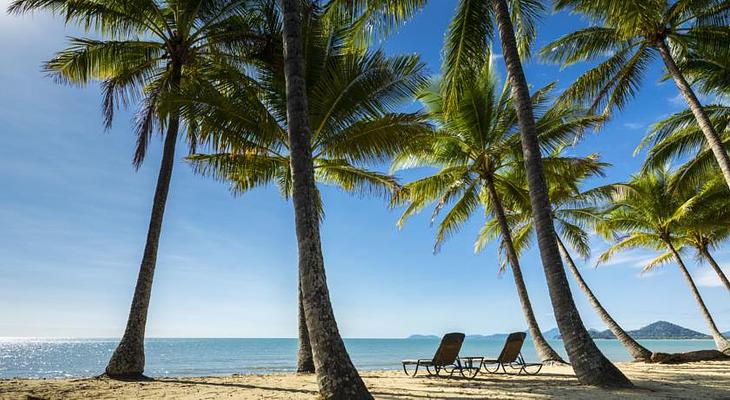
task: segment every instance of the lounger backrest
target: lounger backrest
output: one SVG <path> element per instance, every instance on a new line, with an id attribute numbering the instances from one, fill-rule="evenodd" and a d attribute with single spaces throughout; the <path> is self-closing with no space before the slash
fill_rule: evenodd
<path id="1" fill-rule="evenodd" d="M 498 358 L 499 363 L 511 363 L 515 361 L 519 355 L 525 339 L 527 334 L 524 332 L 515 332 L 510 334 L 507 338 L 503 349 Z"/>
<path id="2" fill-rule="evenodd" d="M 449 333 L 444 335 L 432 361 L 434 365 L 449 365 L 454 364 L 457 358 L 465 337 L 464 333 Z"/>

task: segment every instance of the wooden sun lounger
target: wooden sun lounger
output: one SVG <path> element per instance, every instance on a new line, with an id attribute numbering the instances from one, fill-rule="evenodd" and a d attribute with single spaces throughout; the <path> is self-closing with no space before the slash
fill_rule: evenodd
<path id="1" fill-rule="evenodd" d="M 511 368 L 511 371 L 517 370 L 518 375 L 524 372 L 526 375 L 535 375 L 540 372 L 543 365 L 542 363 L 526 363 L 521 353 L 521 349 L 526 337 L 526 332 L 514 332 L 509 335 L 501 352 L 497 359 L 482 359 L 481 366 L 486 372 L 491 374 L 500 373 L 500 368 L 504 374 L 510 373 L 506 369 L 507 366 Z"/>
<path id="2" fill-rule="evenodd" d="M 420 367 L 425 367 L 429 376 L 441 376 L 442 371 L 452 377 L 457 370 L 462 376 L 469 378 L 475 377 L 478 373 L 481 367 L 483 357 L 468 357 L 462 360 L 458 355 L 464 340 L 465 335 L 462 333 L 447 333 L 442 339 L 437 351 L 432 359 L 410 359 L 402 361 L 402 366 L 405 373 L 411 377 L 415 377 Z M 406 367 L 415 365 L 415 368 L 411 374 Z"/>

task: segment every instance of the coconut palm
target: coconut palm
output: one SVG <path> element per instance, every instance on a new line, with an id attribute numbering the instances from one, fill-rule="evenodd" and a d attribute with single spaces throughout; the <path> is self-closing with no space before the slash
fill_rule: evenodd
<path id="1" fill-rule="evenodd" d="M 61 83 L 84 85 L 94 81 L 102 81 L 104 121 L 107 128 L 111 127 L 115 109 L 135 100 L 141 104 L 136 123 L 137 146 L 132 162 L 137 169 L 144 160 L 151 135 L 158 130 L 164 137 L 163 154 L 153 202 L 146 243 L 125 332 L 106 368 L 107 376 L 132 378 L 140 377 L 144 370 L 144 335 L 163 218 L 174 162 L 176 145 L 182 124 L 179 107 L 167 105 L 189 81 L 204 79 L 204 69 L 234 56 L 226 52 L 236 47 L 242 49 L 257 42 L 246 13 L 247 1 L 202 0 L 197 2 L 138 0 L 111 0 L 102 2 L 90 0 L 15 0 L 8 11 L 18 13 L 45 10 L 64 17 L 66 21 L 80 24 L 102 39 L 71 38 L 71 45 L 45 64 L 45 69 Z M 195 145 L 194 130 L 188 129 L 189 142 Z"/>
<path id="2" fill-rule="evenodd" d="M 688 105 L 729 187 L 730 183 L 730 159 L 718 132 L 678 64 L 689 53 L 711 49 L 726 49 L 730 44 L 730 38 L 727 34 L 727 25 L 730 20 L 730 0 L 630 0 L 557 0 L 556 9 L 568 8 L 586 15 L 595 21 L 595 25 L 569 34 L 545 46 L 541 52 L 543 58 L 568 65 L 584 60 L 592 60 L 608 53 L 612 55 L 578 79 L 565 93 L 565 98 L 569 100 L 592 99 L 592 108 L 596 109 L 603 103 L 606 114 L 614 107 L 620 109 L 637 92 L 646 71 L 657 53 Z"/>
<path id="3" fill-rule="evenodd" d="M 349 358 L 336 324 L 326 283 L 319 231 L 319 215 L 315 198 L 315 184 L 313 159 L 311 151 L 311 133 L 308 111 L 308 100 L 306 92 L 301 13 L 300 0 L 282 0 L 283 36 L 285 51 L 285 67 L 288 131 L 292 177 L 292 195 L 295 211 L 295 220 L 299 257 L 299 278 L 307 327 L 313 350 L 318 356 L 314 359 L 319 378 L 320 393 L 326 398 L 339 398 L 368 399 L 372 398 Z"/>
<path id="4" fill-rule="evenodd" d="M 412 150 L 398 156 L 394 161 L 393 169 L 428 166 L 440 169 L 435 174 L 405 185 L 394 200 L 396 204 L 409 204 L 398 223 L 401 227 L 406 219 L 433 202 L 437 204 L 433 213 L 433 220 L 445 213 L 439 225 L 435 246 L 436 250 L 469 219 L 480 206 L 498 222 L 502 245 L 513 274 L 520 302 L 535 348 L 543 362 L 564 362 L 544 338 L 537 323 L 523 278 L 518 255 L 513 245 L 502 197 L 514 191 L 513 182 L 508 178 L 510 171 L 523 169 L 516 114 L 507 91 L 499 87 L 493 68 L 487 63 L 471 77 L 471 86 L 463 91 L 458 102 L 450 107 L 448 114 L 444 112 L 447 100 L 447 84 L 443 81 L 435 81 L 431 88 L 420 95 L 432 120 L 439 128 L 438 133 L 428 136 Z M 537 127 L 543 147 L 549 149 L 574 138 L 579 133 L 600 121 L 600 117 L 588 116 L 578 107 L 563 106 L 549 108 L 538 116 Z M 545 108 L 552 84 L 536 92 L 532 100 L 534 108 Z M 548 168 L 558 168 L 560 159 L 555 159 Z"/>
<path id="5" fill-rule="evenodd" d="M 322 27 L 321 16 L 313 15 L 307 18 L 306 78 L 309 98 L 309 120 L 313 127 L 311 148 L 316 182 L 337 186 L 348 192 L 359 194 L 387 194 L 398 187 L 394 178 L 366 167 L 381 162 L 407 147 L 414 137 L 430 129 L 419 113 L 398 113 L 394 108 L 410 100 L 425 81 L 424 66 L 416 56 L 388 57 L 381 52 L 353 51 L 343 48 L 342 44 L 347 37 L 345 29 L 334 26 Z M 188 87 L 186 113 L 198 116 L 199 139 L 215 143 L 214 154 L 196 154 L 189 158 L 198 172 L 230 182 L 233 193 L 240 194 L 256 187 L 275 184 L 286 199 L 291 198 L 293 189 L 287 128 L 282 45 L 277 45 L 251 58 L 256 67 L 253 72 L 230 70 L 220 71 L 221 78 L 214 83 L 207 81 L 196 87 Z M 302 306 L 300 303 L 298 372 L 315 372 Z M 323 212 L 322 202 L 316 190 L 315 200 L 318 210 Z M 274 36 L 281 35 L 277 28 Z"/>
<path id="6" fill-rule="evenodd" d="M 648 263 L 645 267 L 645 272 L 673 260 L 686 280 L 712 335 L 719 352 L 730 352 L 730 342 L 721 335 L 696 286 L 680 254 L 678 246 L 681 240 L 678 236 L 680 222 L 696 209 L 700 196 L 690 192 L 684 193 L 673 190 L 670 186 L 671 177 L 667 169 L 659 169 L 653 172 L 634 176 L 628 183 L 617 185 L 613 199 L 613 206 L 598 225 L 599 232 L 608 237 L 616 237 L 617 241 L 599 257 L 599 262 L 605 262 L 618 252 L 634 248 L 649 248 L 666 252 Z"/>
<path id="7" fill-rule="evenodd" d="M 558 174 L 551 173 L 547 174 L 554 223 L 557 231 L 557 244 L 568 268 L 595 311 L 613 334 L 636 361 L 650 361 L 652 353 L 628 335 L 624 329 L 617 323 L 600 302 L 583 277 L 575 263 L 571 251 L 586 260 L 590 257 L 590 236 L 587 230 L 594 225 L 600 214 L 599 206 L 609 199 L 612 188 L 608 185 L 582 191 L 580 187 L 586 179 L 595 176 L 602 176 L 606 164 L 600 162 L 597 155 L 590 155 L 584 158 L 568 159 L 567 167 L 559 169 Z M 534 230 L 529 203 L 524 201 L 527 191 L 525 182 L 522 195 L 512 196 L 509 202 L 512 229 L 516 238 L 517 247 L 519 252 L 528 247 Z M 480 247 L 490 237 L 495 235 L 495 222 L 489 221 L 481 232 L 478 242 Z M 517 175 L 509 178 L 512 182 L 523 182 L 525 177 Z"/>
<path id="8" fill-rule="evenodd" d="M 535 212 L 536 229 L 542 262 L 557 323 L 574 370 L 580 383 L 616 387 L 632 386 L 630 382 L 600 351 L 592 340 L 581 319 L 574 302 L 556 243 L 542 161 L 528 85 L 522 66 L 520 57 L 529 55 L 530 44 L 536 33 L 536 20 L 544 11 L 542 2 L 533 0 L 460 0 L 446 36 L 443 71 L 450 99 L 446 105 L 457 103 L 462 91 L 471 84 L 465 77 L 473 66 L 483 64 L 487 59 L 486 47 L 492 42 L 496 27 L 499 36 L 518 121 L 532 208 Z"/>
<path id="9" fill-rule="evenodd" d="M 319 212 L 316 206 L 314 164 L 311 149 L 312 131 L 309 119 L 305 70 L 304 40 L 302 32 L 303 5 L 301 0 L 281 0 L 281 10 L 283 18 L 283 36 L 285 60 L 286 103 L 292 177 L 292 197 L 294 205 L 299 256 L 299 270 L 305 316 L 315 360 L 320 393 L 325 399 L 368 399 L 372 397 L 349 359 L 334 318 L 326 282 L 319 230 Z M 402 6 L 408 4 L 420 3 L 424 0 L 360 0 L 355 2 L 350 0 L 331 0 L 327 5 L 330 10 L 347 10 L 342 14 L 346 20 L 364 21 L 361 28 L 371 30 L 375 27 L 390 26 L 408 17 L 416 8 Z M 307 1 L 308 8 L 316 5 Z"/>

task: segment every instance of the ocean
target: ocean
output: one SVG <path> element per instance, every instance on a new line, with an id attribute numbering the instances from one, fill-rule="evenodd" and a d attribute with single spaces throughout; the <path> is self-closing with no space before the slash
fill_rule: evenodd
<path id="1" fill-rule="evenodd" d="M 146 374 L 153 377 L 176 376 L 201 376 L 293 372 L 295 368 L 297 344 L 297 339 L 255 339 L 213 338 L 207 339 L 154 338 L 146 340 Z M 47 378 L 86 377 L 101 374 L 117 343 L 117 339 L 0 338 L 0 378 Z M 437 339 L 345 339 L 346 346 L 355 365 L 361 370 L 400 369 L 400 360 L 406 358 L 431 358 L 438 344 Z M 652 351 L 677 352 L 714 348 L 713 340 L 643 340 L 642 344 Z M 505 342 L 501 339 L 467 339 L 462 348 L 461 355 L 482 355 L 496 357 Z M 630 357 L 616 340 L 596 340 L 597 345 L 611 361 L 629 361 Z M 537 359 L 531 343 L 527 340 L 522 353 L 528 361 Z M 552 346 L 566 357 L 560 340 L 550 340 Z"/>

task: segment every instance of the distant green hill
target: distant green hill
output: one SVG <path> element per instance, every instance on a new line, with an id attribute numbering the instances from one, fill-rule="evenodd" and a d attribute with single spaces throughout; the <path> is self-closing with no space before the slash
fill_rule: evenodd
<path id="1" fill-rule="evenodd" d="M 415 334 L 407 337 L 407 339 L 417 339 L 421 340 L 422 339 L 431 340 L 435 339 L 439 339 L 441 338 L 435 335 L 425 335 Z"/>
<path id="2" fill-rule="evenodd" d="M 636 339 L 710 339 L 711 336 L 665 321 L 658 321 L 636 330 L 626 331 L 630 336 Z M 614 335 L 608 330 L 604 330 L 588 329 L 589 333 L 593 339 L 615 339 Z M 466 340 L 505 339 L 508 333 L 499 333 L 490 335 L 467 335 Z M 562 339 L 558 328 L 554 328 L 543 332 L 543 336 L 547 339 Z M 408 339 L 440 339 L 440 337 L 435 335 L 410 335 Z M 730 337 L 730 331 L 723 333 L 725 337 Z"/>
<path id="3" fill-rule="evenodd" d="M 633 339 L 709 339 L 711 336 L 665 321 L 658 321 L 636 330 L 626 331 Z M 588 331 L 593 339 L 615 339 L 614 335 L 608 330 L 600 331 L 592 329 Z"/>

